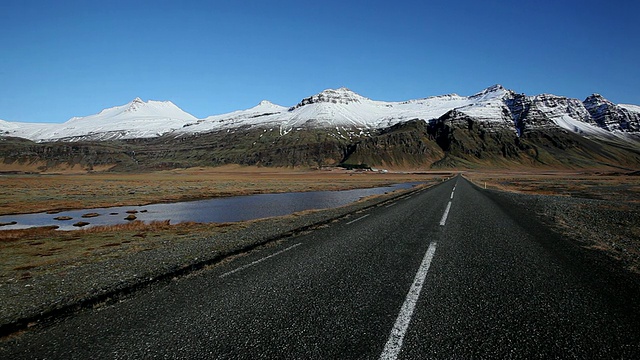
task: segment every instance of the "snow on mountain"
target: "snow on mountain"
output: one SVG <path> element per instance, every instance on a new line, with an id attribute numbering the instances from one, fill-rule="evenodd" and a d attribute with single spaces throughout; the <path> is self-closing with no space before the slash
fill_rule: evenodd
<path id="1" fill-rule="evenodd" d="M 637 134 L 640 130 L 640 113 L 633 111 L 633 105 L 628 109 L 614 104 L 596 94 L 589 97 L 584 101 L 565 97 L 548 94 L 529 96 L 514 93 L 505 97 L 505 102 L 516 126 L 520 132 L 530 129 L 547 129 L 560 128 L 586 136 L 626 139 L 637 138 Z"/>
<path id="2" fill-rule="evenodd" d="M 581 101 L 577 99 L 571 99 L 564 97 L 548 94 L 542 94 L 528 98 L 531 100 L 531 106 L 548 119 L 551 123 L 571 131 L 578 132 L 592 132 L 598 130 L 595 126 L 595 123 L 591 121 L 589 112 L 586 109 Z M 540 123 L 538 127 L 549 127 L 550 123 Z"/>
<path id="3" fill-rule="evenodd" d="M 106 109 L 97 114 L 81 117 L 75 117 L 62 124 L 43 124 L 11 123 L 15 126 L 0 124 L 0 133 L 7 135 L 22 137 L 38 141 L 73 140 L 103 140 L 156 137 L 180 128 L 186 124 L 198 120 L 193 116 L 185 112 L 169 101 L 151 101 L 144 102 L 139 97 L 127 104 Z"/>
<path id="4" fill-rule="evenodd" d="M 626 109 L 629 111 L 634 112 L 640 114 L 640 106 L 628 104 L 618 104 L 619 107 Z"/>
<path id="5" fill-rule="evenodd" d="M 616 105 L 606 99 L 598 94 L 593 94 L 587 98 L 584 102 L 585 107 L 591 115 L 596 124 L 603 129 L 625 132 L 630 131 L 640 131 L 640 112 L 631 108 Z"/>
<path id="6" fill-rule="evenodd" d="M 584 101 L 548 94 L 529 96 L 518 94 L 499 85 L 495 85 L 470 96 L 451 94 L 398 102 L 375 101 L 362 96 L 346 88 L 328 89 L 302 100 L 292 107 L 279 106 L 266 100 L 249 109 L 197 119 L 170 102 L 151 101 L 145 102 L 138 98 L 125 105 L 106 109 L 95 115 L 73 118 L 62 124 L 34 124 L 0 121 L 0 134 L 23 137 L 39 141 L 66 140 L 99 140 L 155 137 L 171 133 L 176 135 L 203 133 L 214 131 L 253 127 L 278 129 L 281 135 L 303 128 L 320 128 L 335 129 L 339 133 L 343 129 L 353 133 L 367 134 L 370 130 L 388 127 L 414 119 L 432 120 L 439 118 L 450 111 L 455 110 L 479 121 L 509 128 L 518 133 L 532 129 L 560 128 L 587 136 L 625 137 L 630 133 L 637 134 L 640 130 L 640 107 L 635 105 L 615 105 L 596 93 Z"/>
<path id="7" fill-rule="evenodd" d="M 234 128 L 249 125 L 253 126 L 272 121 L 273 116 L 288 111 L 287 107 L 274 104 L 267 100 L 263 100 L 256 106 L 246 110 L 240 110 L 224 114 L 211 116 L 191 123 L 185 124 L 179 132 L 186 132 L 195 133 L 206 132 L 222 128 Z"/>
<path id="8" fill-rule="evenodd" d="M 254 108 L 247 110 L 209 117 L 199 121 L 197 125 L 185 127 L 178 132 L 203 132 L 245 126 L 264 126 L 278 128 L 283 135 L 297 128 L 309 127 L 314 128 L 354 128 L 365 130 L 387 127 L 402 122 L 418 118 L 426 120 L 438 118 L 454 108 L 471 115 L 484 119 L 494 119 L 498 116 L 502 121 L 502 99 L 511 92 L 498 85 L 470 97 L 464 97 L 454 94 L 400 102 L 375 101 L 362 96 L 346 88 L 328 89 L 310 97 L 305 98 L 296 105 L 288 109 L 276 106 L 271 111 L 258 111 Z"/>
<path id="9" fill-rule="evenodd" d="M 5 130 L 7 130 L 19 128 L 19 127 L 18 123 L 14 122 L 11 122 L 3 120 L 0 119 L 0 131 Z"/>
<path id="10" fill-rule="evenodd" d="M 513 91 L 508 90 L 500 85 L 494 85 L 480 92 L 464 99 L 468 104 L 458 107 L 454 109 L 481 121 L 488 122 L 506 123 L 513 127 L 514 122 L 508 111 L 505 101 L 514 95 Z"/>
<path id="11" fill-rule="evenodd" d="M 35 123 L 17 122 L 12 122 L 0 120 L 0 135 L 9 136 L 20 137 L 30 139 L 36 139 L 38 135 L 42 134 L 55 128 L 58 124 Z"/>

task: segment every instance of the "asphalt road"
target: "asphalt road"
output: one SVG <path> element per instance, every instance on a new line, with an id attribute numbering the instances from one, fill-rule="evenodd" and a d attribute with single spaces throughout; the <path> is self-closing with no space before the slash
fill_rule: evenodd
<path id="1" fill-rule="evenodd" d="M 80 312 L 44 328 L 25 332 L 0 345 L 1 359 L 44 358 L 50 359 L 121 358 L 321 359 L 530 358 L 638 358 L 640 351 L 640 331 L 637 290 L 626 278 L 547 229 L 530 213 L 475 187 L 460 176 L 430 189 L 370 209 L 192 275 L 142 290 L 122 302 Z"/>

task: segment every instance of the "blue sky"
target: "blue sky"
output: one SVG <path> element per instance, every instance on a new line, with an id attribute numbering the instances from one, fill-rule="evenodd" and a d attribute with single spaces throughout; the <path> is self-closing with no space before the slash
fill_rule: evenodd
<path id="1" fill-rule="evenodd" d="M 301 99 L 326 89 L 345 86 L 371 99 L 397 101 L 451 93 L 470 95 L 497 83 L 523 94 L 551 93 L 583 99 L 595 91 L 616 103 L 640 104 L 640 28 L 637 24 L 640 6 L 636 0 L 584 1 L 541 0 L 526 2 L 500 1 L 332 1 L 132 1 L 70 1 L 2 0 L 0 6 L 0 120 L 61 123 L 73 116 L 86 116 L 140 97 L 144 100 L 170 100 L 198 118 L 251 107 L 265 99 L 290 107 Z"/>

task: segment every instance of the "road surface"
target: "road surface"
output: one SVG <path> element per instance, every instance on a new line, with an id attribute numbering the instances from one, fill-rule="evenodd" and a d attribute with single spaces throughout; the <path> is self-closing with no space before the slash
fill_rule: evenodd
<path id="1" fill-rule="evenodd" d="M 148 288 L 116 304 L 85 310 L 44 328 L 28 331 L 1 345 L 0 358 L 13 359 L 31 358 L 64 359 L 106 358 L 335 359 L 520 358 L 637 358 L 640 353 L 640 331 L 637 291 L 613 272 L 545 227 L 531 213 L 474 186 L 460 176 L 439 185 L 359 213 L 197 273 Z"/>

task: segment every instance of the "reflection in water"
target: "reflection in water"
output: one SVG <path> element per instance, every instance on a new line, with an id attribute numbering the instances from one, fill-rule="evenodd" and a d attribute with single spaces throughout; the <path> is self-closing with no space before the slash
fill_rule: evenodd
<path id="1" fill-rule="evenodd" d="M 90 222 L 89 226 L 121 224 L 127 222 L 124 218 L 128 215 L 125 211 L 137 209 L 136 218 L 145 222 L 170 220 L 172 224 L 190 221 L 206 223 L 213 222 L 233 222 L 285 215 L 304 210 L 332 208 L 348 204 L 366 196 L 381 194 L 400 189 L 409 188 L 419 183 L 405 183 L 386 187 L 337 191 L 326 191 L 253 195 L 164 204 L 156 204 L 137 207 L 131 206 L 89 209 L 66 211 L 55 214 L 48 214 L 44 213 L 0 216 L 0 223 L 18 222 L 14 225 L 2 226 L 0 230 L 16 229 L 29 227 L 57 225 L 62 230 L 68 230 L 79 229 L 72 225 L 79 221 Z M 83 219 L 82 214 L 97 213 L 101 215 L 87 219 Z M 72 217 L 72 220 L 61 221 L 53 219 L 62 216 Z"/>

